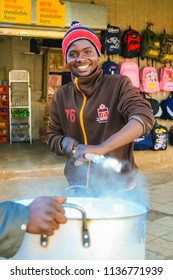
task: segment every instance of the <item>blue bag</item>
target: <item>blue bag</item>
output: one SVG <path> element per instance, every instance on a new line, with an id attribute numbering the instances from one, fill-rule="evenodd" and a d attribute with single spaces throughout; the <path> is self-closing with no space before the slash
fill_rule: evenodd
<path id="1" fill-rule="evenodd" d="M 119 74 L 119 69 L 118 64 L 108 59 L 108 60 L 103 63 L 102 68 L 104 74 L 110 75 Z"/>
<path id="2" fill-rule="evenodd" d="M 153 150 L 154 145 L 153 140 L 152 131 L 150 131 L 148 135 L 144 136 L 142 136 L 138 138 L 134 141 L 134 150 Z"/>
<path id="3" fill-rule="evenodd" d="M 164 101 L 163 99 L 160 103 L 160 105 L 162 109 L 162 115 L 159 117 L 162 119 L 173 120 L 173 92 L 171 92 L 169 96 Z"/>
<path id="4" fill-rule="evenodd" d="M 168 137 L 168 132 L 167 127 L 164 126 L 156 122 L 152 129 L 149 133 L 148 135 L 137 138 L 134 142 L 134 150 L 151 150 L 156 151 L 161 150 L 165 150 L 167 149 Z"/>

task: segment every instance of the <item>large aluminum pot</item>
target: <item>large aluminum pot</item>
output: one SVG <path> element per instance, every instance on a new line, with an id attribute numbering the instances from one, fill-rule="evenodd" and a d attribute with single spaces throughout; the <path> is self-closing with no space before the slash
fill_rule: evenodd
<path id="1" fill-rule="evenodd" d="M 146 207 L 135 203 L 124 200 L 111 198 L 105 198 L 69 197 L 64 205 L 64 207 L 68 220 L 65 225 L 61 225 L 59 230 L 55 232 L 54 236 L 49 237 L 30 234 L 26 233 L 22 244 L 19 250 L 13 259 L 43 259 L 78 260 L 76 259 L 85 260 L 116 260 L 145 259 L 145 243 L 146 221 Z M 27 205 L 33 200 L 22 200 L 18 202 Z"/>

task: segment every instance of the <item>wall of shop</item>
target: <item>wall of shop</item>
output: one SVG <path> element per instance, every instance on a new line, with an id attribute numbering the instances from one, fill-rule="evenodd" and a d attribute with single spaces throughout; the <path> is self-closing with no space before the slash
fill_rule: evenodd
<path id="1" fill-rule="evenodd" d="M 94 0 L 94 4 L 106 5 L 108 9 L 108 23 L 120 26 L 123 30 L 127 29 L 131 25 L 135 29 L 141 31 L 145 28 L 146 22 L 150 22 L 154 23 L 153 31 L 160 32 L 165 28 L 167 32 L 173 33 L 173 20 L 172 22 L 173 14 L 173 1 L 167 0 L 164 1 L 160 0 L 145 0 L 141 1 L 135 0 Z M 91 3 L 91 0 L 73 0 L 69 2 L 80 2 Z"/>
<path id="2" fill-rule="evenodd" d="M 126 29 L 130 26 L 135 29 L 141 32 L 146 28 L 146 22 L 153 22 L 152 30 L 160 34 L 165 28 L 168 33 L 173 33 L 173 1 L 167 0 L 145 0 L 141 1 L 137 0 L 95 0 L 94 3 L 107 6 L 108 18 L 107 22 L 112 25 L 116 25 L 120 27 L 123 32 Z M 24 37 L 12 37 L 8 36 L 6 37 L 0 36 L 0 65 L 5 65 L 6 69 L 6 79 L 8 79 L 8 72 L 13 69 L 17 69 L 28 70 L 30 74 L 32 95 L 32 115 L 33 139 L 39 139 L 39 128 L 42 124 L 45 110 L 45 103 L 40 102 L 42 87 L 42 55 L 33 55 L 25 54 L 28 50 L 29 52 L 30 38 Z M 122 61 L 122 57 L 116 55 L 111 58 L 116 62 Z M 69 2 L 76 2 L 91 3 L 91 0 L 73 0 Z M 102 55 L 101 63 L 108 58 Z M 155 67 L 159 66 L 157 63 Z M 73 19 L 77 21 L 77 18 Z M 0 79 L 2 74 L 0 73 Z M 162 96 L 158 97 L 162 99 Z"/>

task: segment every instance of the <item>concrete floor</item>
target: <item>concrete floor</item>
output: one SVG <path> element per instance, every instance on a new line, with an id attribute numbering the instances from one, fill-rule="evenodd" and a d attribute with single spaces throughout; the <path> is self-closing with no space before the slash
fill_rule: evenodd
<path id="1" fill-rule="evenodd" d="M 57 157 L 49 151 L 46 145 L 38 141 L 34 141 L 31 145 L 27 143 L 15 143 L 12 145 L 5 143 L 0 144 L 0 201 L 15 199 L 22 199 L 31 198 L 42 195 L 60 195 L 67 184 L 66 180 L 63 175 L 64 157 Z M 146 259 L 151 260 L 173 260 L 173 185 L 173 173 L 171 169 L 160 169 L 155 171 L 142 170 L 142 174 L 146 177 L 148 187 L 149 199 L 149 210 L 147 214 L 146 247 Z"/>

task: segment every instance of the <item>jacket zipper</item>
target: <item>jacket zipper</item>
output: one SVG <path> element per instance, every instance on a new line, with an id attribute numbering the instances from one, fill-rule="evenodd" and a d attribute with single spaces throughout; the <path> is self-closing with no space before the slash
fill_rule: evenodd
<path id="1" fill-rule="evenodd" d="M 75 78 L 74 85 L 75 83 L 76 87 L 82 95 L 83 96 L 83 100 L 81 110 L 80 108 L 79 116 L 80 124 L 82 132 L 84 139 L 84 144 L 87 145 L 88 145 L 87 135 L 86 134 L 86 130 L 85 128 L 83 115 L 85 106 L 86 104 L 87 99 L 85 95 L 80 89 L 78 83 L 78 78 Z M 86 185 L 88 188 L 89 182 L 89 177 L 90 165 L 90 161 L 88 161 L 88 167 L 86 179 Z"/>

